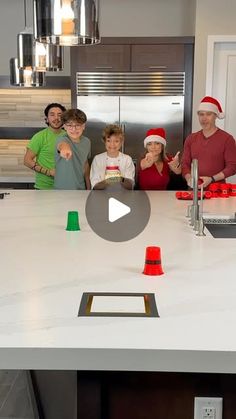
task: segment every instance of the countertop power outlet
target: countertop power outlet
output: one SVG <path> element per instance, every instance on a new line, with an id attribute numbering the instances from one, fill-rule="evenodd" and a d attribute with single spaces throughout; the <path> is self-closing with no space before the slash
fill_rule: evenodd
<path id="1" fill-rule="evenodd" d="M 195 397 L 194 402 L 194 419 L 223 419 L 222 412 L 223 398 L 219 398 L 199 397 Z"/>

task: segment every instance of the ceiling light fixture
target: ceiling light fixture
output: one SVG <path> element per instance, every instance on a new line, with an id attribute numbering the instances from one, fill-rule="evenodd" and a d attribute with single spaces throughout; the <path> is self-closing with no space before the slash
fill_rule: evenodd
<path id="1" fill-rule="evenodd" d="M 14 86 L 27 87 L 41 87 L 45 86 L 45 74 L 44 72 L 32 71 L 32 69 L 20 69 L 18 65 L 18 58 L 11 58 L 10 61 L 10 85 Z"/>
<path id="2" fill-rule="evenodd" d="M 99 0 L 34 0 L 34 30 L 37 41 L 55 45 L 69 46 L 84 45 L 92 45 L 100 42 L 99 27 Z"/>
<path id="3" fill-rule="evenodd" d="M 35 41 L 33 33 L 33 29 L 27 27 L 26 6 L 26 0 L 24 0 L 24 11 L 25 29 L 17 35 L 17 49 L 19 68 L 42 72 L 49 71 L 59 71 L 63 70 L 63 48 L 59 46 L 49 45 L 45 44 Z"/>

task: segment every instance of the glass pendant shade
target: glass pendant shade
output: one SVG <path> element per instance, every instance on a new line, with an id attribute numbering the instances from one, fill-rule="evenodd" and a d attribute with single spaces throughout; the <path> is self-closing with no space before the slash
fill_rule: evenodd
<path id="1" fill-rule="evenodd" d="M 20 69 L 32 69 L 39 72 L 52 71 L 63 71 L 63 49 L 61 46 L 45 44 L 37 42 L 34 38 L 33 33 L 27 32 L 22 32 L 17 35 L 17 41 L 18 61 Z"/>
<path id="2" fill-rule="evenodd" d="M 62 71 L 63 69 L 63 47 L 55 45 L 45 44 L 35 41 L 34 48 L 35 49 L 34 56 L 34 68 L 38 71 Z"/>
<path id="3" fill-rule="evenodd" d="M 62 71 L 64 66 L 64 60 L 63 47 L 61 46 L 48 44 L 44 44 L 46 48 L 46 71 Z"/>
<path id="4" fill-rule="evenodd" d="M 17 50 L 18 62 L 19 68 L 24 69 L 32 69 L 33 67 L 33 45 L 34 41 L 33 34 L 29 32 L 22 32 L 17 35 Z"/>
<path id="5" fill-rule="evenodd" d="M 56 45 L 68 46 L 85 45 L 90 45 L 100 43 L 99 26 L 99 0 L 34 0 L 34 26 L 35 38 L 40 42 Z"/>
<path id="6" fill-rule="evenodd" d="M 18 58 L 11 58 L 10 61 L 10 85 L 14 86 L 27 87 L 41 87 L 45 86 L 45 73 L 43 72 L 32 71 L 32 69 L 22 69 L 18 67 Z"/>

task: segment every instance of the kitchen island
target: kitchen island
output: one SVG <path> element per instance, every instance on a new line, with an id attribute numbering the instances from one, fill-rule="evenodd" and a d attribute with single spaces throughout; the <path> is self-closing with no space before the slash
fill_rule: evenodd
<path id="1" fill-rule="evenodd" d="M 0 252 L 1 256 L 0 311 L 0 369 L 7 369 L 86 371 L 81 382 L 96 371 L 151 372 L 232 374 L 236 374 L 236 339 L 234 330 L 236 321 L 236 284 L 235 277 L 236 255 L 236 239 L 214 239 L 206 229 L 206 237 L 196 237 L 185 216 L 188 201 L 178 201 L 173 192 L 149 192 L 151 207 L 151 217 L 145 230 L 133 240 L 121 243 L 108 242 L 95 235 L 87 223 L 84 209 L 88 193 L 73 191 L 11 191 L 10 195 L 0 202 Z M 81 297 L 84 292 L 129 292 L 154 293 L 160 318 L 90 317 L 77 317 Z M 145 248 L 149 245 L 161 246 L 164 275 L 153 277 L 143 275 Z M 236 197 L 225 199 L 213 199 L 204 201 L 204 213 L 233 215 L 236 208 Z M 69 232 L 65 230 L 68 210 L 79 210 L 81 231 Z"/>

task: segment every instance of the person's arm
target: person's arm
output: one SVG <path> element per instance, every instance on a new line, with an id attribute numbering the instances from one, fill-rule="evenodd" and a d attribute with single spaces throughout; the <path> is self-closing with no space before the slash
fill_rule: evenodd
<path id="1" fill-rule="evenodd" d="M 236 172 L 236 143 L 233 137 L 230 135 L 226 142 L 224 154 L 225 166 L 223 170 L 211 176 L 203 176 L 199 177 L 203 180 L 203 187 L 207 187 L 210 183 L 217 182 L 219 182 L 230 176 L 234 175 Z"/>
<path id="2" fill-rule="evenodd" d="M 33 170 L 36 172 L 41 173 L 45 175 L 50 177 L 54 177 L 55 173 L 55 169 L 48 169 L 40 165 L 36 162 L 36 155 L 32 150 L 28 149 L 27 150 L 24 157 L 24 165 Z"/>
<path id="3" fill-rule="evenodd" d="M 84 166 L 84 175 L 86 187 L 87 190 L 90 190 L 91 189 L 90 176 L 90 167 L 87 159 Z"/>
<path id="4" fill-rule="evenodd" d="M 95 156 L 92 162 L 90 172 L 90 180 L 92 189 L 99 190 L 105 189 L 107 185 L 107 183 L 104 179 L 105 168 L 101 167 L 103 166 L 103 160 L 101 164 L 100 165 L 101 159 L 103 157 L 99 156 L 100 157 Z"/>
<path id="5" fill-rule="evenodd" d="M 125 164 L 124 171 L 122 171 L 122 175 L 123 177 L 121 181 L 122 186 L 126 189 L 130 190 L 133 189 L 135 181 L 135 167 L 131 157 L 129 156 L 124 156 L 125 161 L 124 159 Z"/>
<path id="6" fill-rule="evenodd" d="M 222 172 L 225 178 L 232 176 L 236 174 L 236 142 L 234 138 L 230 135 L 225 145 L 224 158 L 225 162 L 225 166 Z M 219 172 L 218 174 L 214 175 L 214 177 L 220 174 Z"/>
<path id="7" fill-rule="evenodd" d="M 67 142 L 63 141 L 62 141 L 57 144 L 57 149 L 60 154 L 61 157 L 66 159 L 67 160 L 71 159 L 72 155 L 72 151 L 70 146 Z"/>
<path id="8" fill-rule="evenodd" d="M 192 159 L 191 154 L 191 146 L 190 137 L 188 137 L 185 142 L 184 144 L 184 148 L 183 153 L 181 164 L 182 174 L 186 181 L 189 187 L 190 186 L 191 188 L 191 163 Z"/>
<path id="9" fill-rule="evenodd" d="M 200 176 L 200 178 L 203 182 L 203 187 L 205 188 L 211 184 L 212 183 L 218 182 L 225 179 L 225 176 L 223 172 L 220 172 L 215 175 L 210 177 L 208 176 Z"/>
<path id="10" fill-rule="evenodd" d="M 181 174 L 181 165 L 179 159 L 179 157 L 180 151 L 178 151 L 171 161 L 168 162 L 169 167 L 171 171 L 178 175 Z"/>

